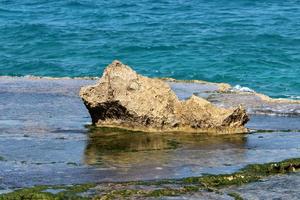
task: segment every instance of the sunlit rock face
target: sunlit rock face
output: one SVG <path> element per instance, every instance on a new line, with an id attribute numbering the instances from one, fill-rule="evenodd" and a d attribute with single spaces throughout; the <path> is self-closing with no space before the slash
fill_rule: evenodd
<path id="1" fill-rule="evenodd" d="M 91 116 L 93 124 L 104 127 L 119 127 L 128 129 L 145 131 L 150 132 L 172 132 L 176 131 L 185 132 L 192 132 L 227 133 L 239 133 L 248 131 L 243 125 L 249 120 L 243 107 L 232 109 L 219 108 L 202 98 L 193 95 L 189 99 L 182 101 L 179 100 L 168 84 L 161 80 L 146 77 L 138 74 L 128 66 L 123 64 L 119 61 L 115 61 L 104 70 L 104 73 L 96 85 L 81 87 L 80 94 Z"/>

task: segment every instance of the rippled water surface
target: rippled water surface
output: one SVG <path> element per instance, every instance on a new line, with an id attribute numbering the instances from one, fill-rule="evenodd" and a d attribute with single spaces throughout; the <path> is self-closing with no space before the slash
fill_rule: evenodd
<path id="1" fill-rule="evenodd" d="M 227 1 L 195 1 L 162 1 L 152 0 L 134 1 L 130 0 L 126 1 L 61 0 L 57 1 L 49 0 L 0 0 L 0 75 L 76 76 L 99 76 L 106 65 L 116 58 L 132 66 L 139 72 L 145 75 L 159 77 L 173 77 L 179 79 L 198 79 L 244 85 L 274 97 L 300 98 L 300 2 L 296 0 L 278 1 L 239 0 Z"/>

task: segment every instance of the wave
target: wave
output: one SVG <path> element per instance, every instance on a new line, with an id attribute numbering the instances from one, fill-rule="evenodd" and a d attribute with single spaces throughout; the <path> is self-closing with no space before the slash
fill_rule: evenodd
<path id="1" fill-rule="evenodd" d="M 300 96 L 294 95 L 283 95 L 279 97 L 274 97 L 274 98 L 258 92 L 248 87 L 243 86 L 239 85 L 235 85 L 228 90 L 231 92 L 239 92 L 252 93 L 259 96 L 263 99 L 267 101 L 282 101 L 287 100 L 296 101 L 300 100 Z"/>
<path id="2" fill-rule="evenodd" d="M 240 85 L 237 85 L 233 87 L 229 90 L 233 91 L 246 92 L 255 93 L 255 91 L 254 90 L 249 88 L 250 87 L 244 87 Z"/>
<path id="3" fill-rule="evenodd" d="M 284 95 L 285 97 L 283 98 L 291 99 L 300 100 L 300 96 L 292 95 Z"/>

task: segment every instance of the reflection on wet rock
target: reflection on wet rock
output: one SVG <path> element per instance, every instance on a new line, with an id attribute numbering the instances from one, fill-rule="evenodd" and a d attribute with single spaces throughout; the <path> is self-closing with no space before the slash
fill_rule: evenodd
<path id="1" fill-rule="evenodd" d="M 103 152 L 110 152 L 123 151 L 121 152 L 130 151 L 140 151 L 155 150 L 175 148 L 176 146 L 176 142 L 170 138 L 161 137 L 161 134 L 153 134 L 153 135 L 146 133 L 129 131 L 120 129 L 108 128 L 96 128 L 90 132 L 89 137 L 89 145 L 98 149 Z"/>
<path id="2" fill-rule="evenodd" d="M 227 136 L 212 136 L 200 134 L 164 133 L 152 133 L 136 132 L 112 128 L 97 128 L 91 127 L 88 135 L 89 137 L 86 147 L 84 157 L 85 163 L 89 165 L 118 166 L 144 165 L 147 163 L 160 166 L 178 165 L 174 163 L 181 159 L 186 161 L 195 159 L 195 155 L 199 162 L 207 162 L 209 153 L 222 154 L 222 150 L 228 148 L 238 149 L 239 153 L 238 154 L 242 153 L 247 139 L 243 135 Z"/>
<path id="3" fill-rule="evenodd" d="M 118 158 L 121 159 L 127 159 L 131 156 L 130 152 L 148 151 L 152 151 L 172 149 L 177 148 L 178 144 L 174 139 L 162 137 L 162 134 L 151 134 L 139 132 L 135 132 L 118 129 L 110 128 L 97 128 L 93 129 L 90 129 L 89 137 L 85 152 L 85 162 L 88 164 L 97 164 L 101 163 L 101 159 L 108 155 L 116 157 L 117 156 L 119 157 L 123 155 L 127 158 Z"/>

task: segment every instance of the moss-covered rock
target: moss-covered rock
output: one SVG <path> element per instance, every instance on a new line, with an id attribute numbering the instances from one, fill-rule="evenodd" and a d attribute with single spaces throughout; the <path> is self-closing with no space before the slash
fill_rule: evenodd
<path id="1" fill-rule="evenodd" d="M 81 184 L 83 185 L 63 186 L 35 186 L 35 187 L 16 190 L 13 192 L 6 194 L 0 195 L 0 200 L 64 200 L 68 199 L 69 200 L 85 200 L 92 199 L 87 197 L 82 197 L 78 195 L 80 193 L 86 191 L 91 188 L 95 186 L 95 184 Z M 49 189 L 63 189 L 62 191 L 55 194 L 45 191 Z"/>
<path id="2" fill-rule="evenodd" d="M 5 161 L 5 158 L 1 156 L 0 157 L 0 161 Z"/>
<path id="3" fill-rule="evenodd" d="M 243 200 L 243 199 L 238 193 L 234 192 L 231 192 L 227 194 L 232 197 L 236 200 Z"/>
<path id="4" fill-rule="evenodd" d="M 91 199 L 95 200 L 124 199 L 155 197 L 168 196 L 177 196 L 196 192 L 200 190 L 204 190 L 216 192 L 221 188 L 233 185 L 239 185 L 257 181 L 268 176 L 287 173 L 294 172 L 300 169 L 300 158 L 293 159 L 290 159 L 279 162 L 275 162 L 264 164 L 253 164 L 249 165 L 235 173 L 216 175 L 206 175 L 199 177 L 191 177 L 180 179 L 173 179 L 153 181 L 136 181 L 116 183 L 87 184 L 68 186 L 38 186 L 30 188 L 22 189 L 6 194 L 0 195 L 0 200 L 62 200 L 84 200 Z M 242 199 L 240 195 L 236 193 L 227 193 L 231 196 L 238 200 Z M 91 195 L 85 196 L 80 195 L 84 192 L 89 192 L 92 188 L 94 190 Z M 51 189 L 61 189 L 61 191 L 55 194 L 48 192 Z"/>

